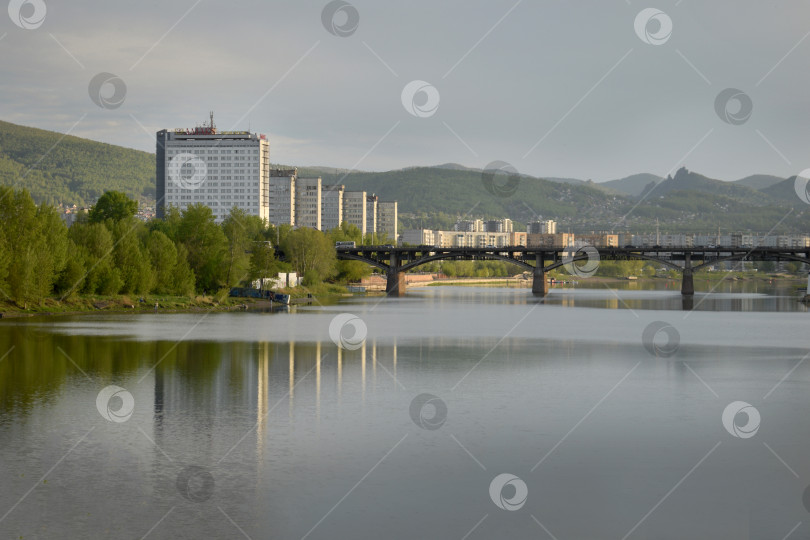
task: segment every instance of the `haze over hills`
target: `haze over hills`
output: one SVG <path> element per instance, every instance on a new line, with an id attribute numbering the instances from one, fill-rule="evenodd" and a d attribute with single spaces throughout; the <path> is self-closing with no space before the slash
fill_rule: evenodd
<path id="1" fill-rule="evenodd" d="M 402 226 L 448 227 L 459 217 L 509 217 L 522 226 L 528 221 L 542 218 L 558 220 L 560 230 L 651 230 L 657 218 L 668 231 L 685 231 L 747 230 L 767 232 L 784 218 L 776 232 L 810 231 L 810 209 L 794 193 L 793 180 L 755 174 L 738 182 L 723 182 L 681 168 L 673 177 L 663 179 L 647 172 L 601 183 L 574 179 L 542 178 L 521 175 L 515 186 L 498 184 L 506 177 L 497 177 L 494 184 L 484 185 L 481 170 L 449 163 L 432 167 L 416 167 L 384 172 L 365 172 L 326 167 L 298 167 L 301 176 L 321 176 L 325 184 L 342 183 L 350 190 L 363 190 L 379 195 L 381 200 L 398 200 Z M 37 202 L 90 204 L 106 190 L 119 190 L 138 198 L 155 198 L 154 154 L 0 121 L 0 183 L 28 189 Z M 794 211 L 785 218 L 790 207 Z"/>

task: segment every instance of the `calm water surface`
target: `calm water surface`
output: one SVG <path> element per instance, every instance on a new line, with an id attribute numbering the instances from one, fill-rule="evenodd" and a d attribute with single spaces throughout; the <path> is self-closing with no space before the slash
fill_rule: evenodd
<path id="1" fill-rule="evenodd" d="M 97 315 L 5 320 L 0 328 L 0 431 L 0 538 L 308 538 L 315 539 L 356 538 L 757 539 L 810 539 L 810 379 L 810 316 L 790 285 L 724 284 L 709 295 L 698 294 L 686 311 L 677 289 L 644 290 L 633 284 L 618 290 L 597 284 L 557 290 L 541 301 L 525 289 L 438 287 L 414 289 L 403 299 L 351 298 L 332 306 L 298 306 L 280 313 Z M 343 312 L 353 314 L 366 325 L 366 342 L 354 351 L 337 346 L 330 335 L 330 322 Z M 349 347 L 353 331 L 343 328 Z"/>

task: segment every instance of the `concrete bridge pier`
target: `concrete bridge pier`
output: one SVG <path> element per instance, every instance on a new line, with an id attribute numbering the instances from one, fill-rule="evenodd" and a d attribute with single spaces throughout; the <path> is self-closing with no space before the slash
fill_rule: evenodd
<path id="1" fill-rule="evenodd" d="M 681 291 L 683 296 L 694 296 L 694 288 L 693 273 L 691 263 L 691 256 L 687 253 L 685 256 L 685 260 L 683 272 L 682 285 Z"/>
<path id="2" fill-rule="evenodd" d="M 533 271 L 532 292 L 534 295 L 543 297 L 547 295 L 549 290 L 548 283 L 545 275 L 544 266 L 544 259 L 543 255 L 539 254 L 536 257 L 536 264 Z"/>
<path id="3" fill-rule="evenodd" d="M 405 274 L 399 270 L 400 266 L 398 257 L 396 253 L 392 252 L 390 256 L 389 268 L 387 272 L 386 293 L 388 296 L 399 297 L 404 296 L 406 291 L 406 285 Z"/>

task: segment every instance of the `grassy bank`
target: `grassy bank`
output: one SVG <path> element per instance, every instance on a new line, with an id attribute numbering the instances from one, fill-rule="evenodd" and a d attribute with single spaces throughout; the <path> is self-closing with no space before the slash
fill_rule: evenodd
<path id="1" fill-rule="evenodd" d="M 257 299 L 228 296 L 224 289 L 215 295 L 180 296 L 158 295 L 146 295 L 142 296 L 130 295 L 103 296 L 99 295 L 76 295 L 63 299 L 49 298 L 39 303 L 31 303 L 21 306 L 9 301 L 0 301 L 0 315 L 4 318 L 39 315 L 75 314 L 97 312 L 148 313 L 169 313 L 241 310 L 261 302 Z M 344 285 L 324 283 L 310 287 L 299 287 L 284 289 L 277 291 L 290 295 L 293 300 L 312 298 L 317 301 L 349 295 Z"/>

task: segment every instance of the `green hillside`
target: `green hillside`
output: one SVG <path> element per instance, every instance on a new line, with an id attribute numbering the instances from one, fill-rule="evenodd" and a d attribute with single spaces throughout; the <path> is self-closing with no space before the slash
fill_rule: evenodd
<path id="1" fill-rule="evenodd" d="M 120 190 L 135 198 L 155 197 L 155 159 L 153 154 L 97 142 L 49 131 L 17 125 L 0 121 L 0 184 L 27 188 L 37 202 L 76 204 L 82 205 L 94 202 L 105 190 Z"/>
<path id="2" fill-rule="evenodd" d="M 359 172 L 323 167 L 299 167 L 301 176 L 321 176 L 325 184 L 342 183 L 350 190 L 361 190 L 377 194 L 381 200 L 398 200 L 402 227 L 447 228 L 460 217 L 489 218 L 510 217 L 521 230 L 527 221 L 543 218 L 558 220 L 560 231 L 622 230 L 653 231 L 657 219 L 663 232 L 708 232 L 716 229 L 767 232 L 782 220 L 775 232 L 810 232 L 810 206 L 800 201 L 793 190 L 791 179 L 757 190 L 742 183 L 715 180 L 684 169 L 655 185 L 653 175 L 634 175 L 608 186 L 587 181 L 575 182 L 521 176 L 514 190 L 500 194 L 484 185 L 481 171 L 453 164 L 435 167 L 417 167 L 385 172 Z M 37 202 L 90 204 L 106 190 L 118 190 L 138 198 L 154 199 L 155 187 L 153 154 L 46 131 L 0 122 L 0 183 L 28 189 Z M 616 187 L 633 192 L 646 182 L 648 187 L 641 194 L 621 193 Z"/>

